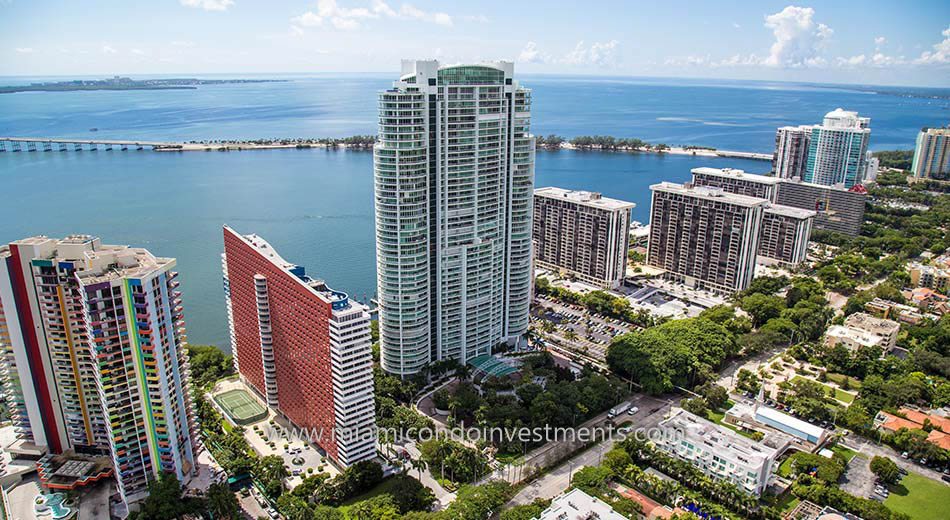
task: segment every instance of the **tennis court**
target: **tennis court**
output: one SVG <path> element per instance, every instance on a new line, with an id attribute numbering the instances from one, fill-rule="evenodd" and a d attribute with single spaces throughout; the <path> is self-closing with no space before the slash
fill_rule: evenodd
<path id="1" fill-rule="evenodd" d="M 267 417 L 267 410 L 255 399 L 246 391 L 241 389 L 234 389 L 217 395 L 214 399 L 229 417 L 238 425 L 245 425 L 257 422 Z"/>

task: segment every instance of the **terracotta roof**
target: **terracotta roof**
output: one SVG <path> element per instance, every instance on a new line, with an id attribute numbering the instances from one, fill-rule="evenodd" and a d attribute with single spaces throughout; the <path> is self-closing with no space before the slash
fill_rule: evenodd
<path id="1" fill-rule="evenodd" d="M 882 427 L 895 432 L 902 428 L 906 428 L 910 430 L 918 429 L 922 428 L 922 424 L 916 423 L 910 420 L 899 417 L 885 412 L 880 413 L 886 418 L 882 424 Z"/>
<path id="2" fill-rule="evenodd" d="M 932 430 L 927 438 L 928 441 L 946 450 L 950 450 L 950 435 L 937 430 Z"/>
<path id="3" fill-rule="evenodd" d="M 657 509 L 663 509 L 660 504 L 641 493 L 631 488 L 625 488 L 618 493 L 622 496 L 636 502 L 640 505 L 642 514 L 646 517 L 648 517 Z"/>
<path id="4" fill-rule="evenodd" d="M 908 418 L 908 419 L 920 425 L 917 427 L 922 427 L 925 421 L 929 420 L 934 427 L 946 433 L 950 433 L 950 419 L 945 418 L 937 415 L 924 413 L 920 411 L 907 408 L 903 408 L 899 411 Z"/>

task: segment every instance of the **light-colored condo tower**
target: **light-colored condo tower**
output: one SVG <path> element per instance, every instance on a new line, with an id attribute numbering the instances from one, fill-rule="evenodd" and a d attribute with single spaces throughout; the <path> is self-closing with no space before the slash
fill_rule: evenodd
<path id="1" fill-rule="evenodd" d="M 527 331 L 531 286 L 531 237 L 534 172 L 534 138 L 529 134 L 531 94 L 514 79 L 512 62 L 443 66 L 436 61 L 403 61 L 401 75 L 390 90 L 379 93 L 379 139 L 374 149 L 377 266 L 382 368 L 402 376 L 419 372 L 430 362 L 446 359 L 467 360 L 490 352 L 497 343 L 516 340 Z"/>
<path id="2" fill-rule="evenodd" d="M 718 187 L 685 185 L 664 182 L 651 186 L 652 200 L 647 264 L 665 270 L 666 277 L 694 287 L 708 289 L 722 293 L 731 293 L 746 289 L 753 278 L 763 213 L 769 202 L 765 199 L 730 193 Z"/>
<path id="3" fill-rule="evenodd" d="M 630 216 L 635 204 L 605 197 L 598 193 L 583 191 L 575 191 L 554 187 L 546 187 L 535 190 L 533 231 L 536 266 L 567 272 L 589 283 L 607 288 L 616 288 L 622 283 L 626 270 L 626 263 L 629 240 Z"/>
<path id="4" fill-rule="evenodd" d="M 839 108 L 825 115 L 823 123 L 813 127 L 809 145 L 809 151 L 803 181 L 829 186 L 841 184 L 845 189 L 863 183 L 867 169 L 867 154 L 870 135 L 870 118 L 859 117 L 857 112 L 850 112 Z"/>
<path id="5" fill-rule="evenodd" d="M 925 128 L 918 134 L 912 166 L 914 177 L 921 179 L 936 179 L 945 180 L 950 179 L 950 128 Z"/>
<path id="6" fill-rule="evenodd" d="M 53 454 L 70 453 L 101 454 L 111 458 L 119 493 L 126 504 L 147 497 L 147 484 L 166 471 L 183 480 L 193 472 L 198 439 L 187 385 L 190 371 L 185 352 L 184 320 L 174 259 L 155 257 L 145 249 L 104 245 L 94 236 L 76 235 L 60 239 L 33 236 L 0 248 L 0 302 L 7 331 L 0 335 L 7 389 L 18 440 Z"/>
<path id="7" fill-rule="evenodd" d="M 859 117 L 857 113 L 838 108 L 826 114 L 821 125 L 784 126 L 777 130 L 773 160 L 773 169 L 776 177 L 784 179 L 799 179 L 806 182 L 829 186 L 841 186 L 849 188 L 864 181 L 867 176 L 876 174 L 876 168 L 870 161 L 868 146 L 870 135 L 870 118 Z"/>

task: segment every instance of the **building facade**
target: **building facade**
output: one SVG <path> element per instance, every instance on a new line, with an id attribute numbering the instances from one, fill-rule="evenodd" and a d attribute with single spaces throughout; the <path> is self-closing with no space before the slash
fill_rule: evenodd
<path id="1" fill-rule="evenodd" d="M 693 182 L 696 186 L 708 186 L 720 188 L 726 192 L 775 201 L 776 187 L 779 182 L 777 177 L 748 173 L 740 169 L 701 167 L 691 170 Z"/>
<path id="2" fill-rule="evenodd" d="M 856 236 L 860 233 L 864 220 L 867 192 L 860 186 L 847 189 L 793 180 L 782 180 L 777 186 L 775 201 L 778 204 L 816 212 L 813 228 L 841 233 L 851 236 Z"/>
<path id="3" fill-rule="evenodd" d="M 805 174 L 813 126 L 805 125 L 801 126 L 792 126 L 780 127 L 777 131 L 775 141 L 775 150 L 772 163 L 772 171 L 776 177 L 788 179 L 797 178 L 803 178 Z"/>
<path id="4" fill-rule="evenodd" d="M 950 128 L 925 128 L 918 134 L 912 166 L 914 177 L 920 179 L 932 179 L 945 180 L 950 179 Z"/>
<path id="5" fill-rule="evenodd" d="M 530 135 L 531 93 L 514 80 L 512 63 L 500 62 L 471 65 L 442 66 L 436 61 L 403 61 L 402 74 L 390 90 L 379 93 L 379 140 L 374 148 L 377 273 L 382 368 L 391 373 L 405 375 L 417 373 L 433 360 L 456 359 L 461 362 L 489 352 L 497 343 L 517 341 L 527 330 L 531 288 L 532 263 L 531 238 L 534 174 L 534 138 Z"/>
<path id="6" fill-rule="evenodd" d="M 913 262 L 908 267 L 912 286 L 928 288 L 947 293 L 950 289 L 950 265 L 946 264 L 937 263 L 929 265 Z"/>
<path id="7" fill-rule="evenodd" d="M 870 133 L 870 118 L 859 117 L 857 112 L 846 111 L 839 108 L 825 115 L 823 123 L 812 128 L 805 171 L 802 181 L 830 186 L 841 185 L 846 189 L 863 182 L 867 169 L 867 156 Z"/>
<path id="8" fill-rule="evenodd" d="M 228 227 L 224 227 L 225 251 L 222 258 L 233 355 L 241 378 L 269 405 L 303 431 L 338 464 L 345 467 L 376 456 L 375 419 L 370 322 L 366 307 L 349 299 L 345 293 L 332 290 L 322 281 L 308 278 L 304 268 L 285 261 L 268 242 L 256 235 L 242 235 Z"/>
<path id="9" fill-rule="evenodd" d="M 652 185 L 651 228 L 646 264 L 665 270 L 667 277 L 695 287 L 706 288 L 723 293 L 730 293 L 746 289 L 753 278 L 761 224 L 768 200 L 730 193 L 718 188 L 677 184 L 666 182 Z"/>
<path id="10" fill-rule="evenodd" d="M 773 203 L 777 196 L 778 185 L 783 181 L 775 177 L 756 174 L 750 174 L 738 169 L 721 169 L 704 167 L 691 170 L 694 185 L 719 188 L 726 192 L 769 200 L 764 213 L 760 233 L 758 254 L 760 263 L 781 265 L 792 268 L 806 259 L 808 244 L 816 212 Z"/>
<path id="11" fill-rule="evenodd" d="M 816 212 L 774 204 L 769 204 L 765 209 L 760 233 L 758 254 L 762 263 L 775 263 L 782 266 L 791 267 L 797 266 L 806 259 L 811 231 Z"/>
<path id="12" fill-rule="evenodd" d="M 0 250 L 0 294 L 6 327 L 2 349 L 8 396 L 13 396 L 14 422 L 20 439 L 52 453 L 104 454 L 111 457 L 120 496 L 128 505 L 147 496 L 147 484 L 166 471 L 183 480 L 193 472 L 199 447 L 188 387 L 190 371 L 185 350 L 184 320 L 174 259 L 155 257 L 145 249 L 105 245 L 96 237 L 76 235 L 61 240 L 38 236 L 17 241 Z"/>
<path id="13" fill-rule="evenodd" d="M 566 272 L 588 283 L 610 289 L 619 287 L 625 275 L 627 254 L 629 246 L 630 216 L 635 204 L 603 197 L 600 193 L 567 190 L 554 187 L 535 189 L 534 200 L 533 237 L 536 266 Z"/>
<path id="14" fill-rule="evenodd" d="M 710 477 L 730 482 L 743 491 L 758 496 L 766 487 L 777 457 L 782 449 L 767 445 L 767 443 L 754 441 L 724 427 L 715 424 L 679 408 L 673 408 L 668 418 L 661 422 L 659 426 L 662 433 L 659 439 L 654 441 L 658 448 L 674 456 L 691 463 Z"/>
<path id="15" fill-rule="evenodd" d="M 859 312 L 849 315 L 844 322 L 845 326 L 865 331 L 882 339 L 883 348 L 889 351 L 895 347 L 900 328 L 900 324 L 892 320 L 879 318 L 863 312 Z"/>

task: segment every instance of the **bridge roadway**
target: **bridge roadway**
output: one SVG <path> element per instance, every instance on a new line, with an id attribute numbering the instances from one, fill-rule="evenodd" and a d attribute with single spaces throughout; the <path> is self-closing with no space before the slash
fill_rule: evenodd
<path id="1" fill-rule="evenodd" d="M 40 137 L 0 137 L 0 152 L 41 151 L 54 151 L 54 144 L 57 151 L 67 151 L 71 149 L 76 151 L 89 150 L 98 150 L 101 145 L 107 152 L 115 147 L 125 150 L 132 148 L 140 150 L 147 148 L 153 149 L 166 148 L 182 148 L 183 143 L 149 141 L 99 139 L 44 138 Z"/>

